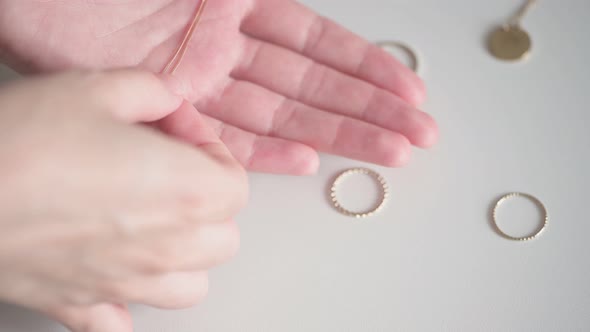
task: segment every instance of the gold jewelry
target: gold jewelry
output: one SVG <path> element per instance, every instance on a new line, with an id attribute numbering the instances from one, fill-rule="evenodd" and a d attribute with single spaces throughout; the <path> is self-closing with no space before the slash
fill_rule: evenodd
<path id="1" fill-rule="evenodd" d="M 547 210 L 544 204 L 540 200 L 533 196 L 525 193 L 514 192 L 503 196 L 497 201 L 494 207 L 492 216 L 494 225 L 498 233 L 504 237 L 511 240 L 518 241 L 528 241 L 534 239 L 540 235 L 544 230 L 548 224 L 549 218 Z M 498 224 L 497 219 L 497 212 L 499 208 L 504 202 L 508 200 L 517 197 L 522 197 L 527 199 L 533 202 L 537 207 L 543 211 L 542 225 L 533 233 L 531 235 L 522 237 L 517 237 L 511 236 L 502 231 Z"/>
<path id="2" fill-rule="evenodd" d="M 411 62 L 408 66 L 416 73 L 418 73 L 420 68 L 420 64 L 418 56 L 416 52 L 412 48 L 405 44 L 400 42 L 394 41 L 381 41 L 376 43 L 376 45 L 386 50 L 389 49 L 399 49 L 406 53 L 409 57 Z"/>
<path id="3" fill-rule="evenodd" d="M 381 175 L 374 171 L 366 168 L 353 168 L 345 171 L 338 175 L 332 184 L 330 191 L 331 200 L 335 209 L 344 215 L 357 218 L 365 218 L 373 215 L 380 211 L 384 206 L 389 195 L 389 189 L 386 180 Z M 381 187 L 381 198 L 372 209 L 364 212 L 354 212 L 342 207 L 337 198 L 337 186 L 347 177 L 356 174 L 363 174 L 368 175 L 378 182 Z"/>
<path id="4" fill-rule="evenodd" d="M 528 33 L 521 28 L 521 21 L 526 14 L 538 0 L 528 0 L 526 4 L 518 11 L 518 13 L 505 24 L 494 31 L 489 38 L 489 49 L 493 56 L 501 60 L 511 61 L 523 59 L 528 55 L 532 47 L 531 39 Z"/>
<path id="5" fill-rule="evenodd" d="M 181 43 L 178 47 L 174 55 L 169 61 L 166 66 L 162 71 L 163 74 L 168 74 L 172 75 L 176 70 L 180 64 L 187 50 L 189 43 L 200 20 L 203 11 L 207 3 L 207 0 L 201 0 L 197 9 Z"/>

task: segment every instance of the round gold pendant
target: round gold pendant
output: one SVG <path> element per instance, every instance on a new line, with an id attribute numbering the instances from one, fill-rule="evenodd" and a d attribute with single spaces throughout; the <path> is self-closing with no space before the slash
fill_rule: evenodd
<path id="1" fill-rule="evenodd" d="M 497 29 L 490 35 L 489 44 L 490 52 L 498 59 L 509 61 L 519 60 L 525 58 L 530 52 L 532 45 L 531 39 L 527 32 L 523 30 L 518 26 L 505 26 Z"/>

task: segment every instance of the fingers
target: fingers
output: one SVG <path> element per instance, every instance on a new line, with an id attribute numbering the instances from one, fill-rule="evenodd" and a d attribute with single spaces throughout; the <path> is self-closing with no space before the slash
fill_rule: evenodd
<path id="1" fill-rule="evenodd" d="M 230 219 L 245 206 L 248 196 L 248 179 L 245 171 L 223 144 L 212 129 L 208 127 L 200 115 L 191 104 L 184 102 L 178 110 L 160 122 L 159 126 L 165 133 L 183 139 L 175 140 L 154 132 L 144 134 L 142 138 L 135 139 L 136 150 L 140 151 L 134 161 L 142 166 L 133 177 L 124 178 L 124 185 L 131 188 L 143 188 L 152 182 L 145 183 L 145 179 L 158 180 L 162 190 L 178 194 L 173 197 L 159 197 L 159 201 L 153 202 L 157 206 L 168 200 L 182 204 L 174 209 L 180 213 L 190 214 L 190 216 L 182 215 L 177 216 L 189 220 L 224 221 Z M 150 154 L 140 153 L 145 147 L 150 147 Z M 126 143 L 131 142 L 130 138 Z"/>
<path id="2" fill-rule="evenodd" d="M 143 304 L 162 309 L 184 309 L 194 306 L 204 300 L 208 291 L 208 277 L 206 272 L 179 272 L 160 276 L 155 276 L 119 282 L 110 286 L 108 290 L 111 298 L 115 301 L 123 300 L 129 303 Z"/>
<path id="3" fill-rule="evenodd" d="M 233 81 L 226 88 L 220 98 L 207 104 L 203 108 L 209 115 L 232 125 L 257 134 L 295 141 L 305 144 L 318 150 L 351 158 L 389 166 L 401 166 L 407 162 L 411 153 L 409 141 L 402 135 L 362 121 L 322 111 L 285 98 L 252 83 L 241 81 Z"/>
<path id="4" fill-rule="evenodd" d="M 296 100 L 313 107 L 366 121 L 402 134 L 408 138 L 412 144 L 422 147 L 428 147 L 434 144 L 437 138 L 437 129 L 435 121 L 427 114 L 416 109 L 408 104 L 396 95 L 357 78 L 342 73 L 284 48 L 268 43 L 253 39 L 246 39 L 245 44 L 245 54 L 241 64 L 233 72 L 234 77 L 258 84 L 287 97 Z"/>
<path id="5" fill-rule="evenodd" d="M 108 110 L 117 118 L 126 122 L 149 122 L 161 119 L 175 111 L 181 105 L 184 88 L 180 81 L 171 76 L 153 74 L 149 72 L 130 69 L 124 69 L 90 75 L 86 80 L 88 85 L 89 99 Z"/>
<path id="6" fill-rule="evenodd" d="M 240 163 L 249 170 L 282 174 L 303 175 L 315 173 L 319 163 L 317 153 L 312 149 L 304 145 L 288 141 L 256 135 L 225 124 L 212 118 L 201 115 L 192 105 L 184 103 L 179 110 L 161 121 L 158 126 L 163 131 L 190 144 L 206 148 L 212 153 L 212 149 L 218 149 L 217 155 L 227 152 L 226 147 Z M 220 137 L 223 143 L 219 142 Z"/>
<path id="7" fill-rule="evenodd" d="M 100 254 L 104 262 L 95 261 L 94 266 L 100 267 L 117 265 L 129 270 L 114 273 L 112 268 L 105 271 L 92 272 L 95 278 L 85 278 L 77 290 L 69 292 L 67 297 L 60 296 L 59 291 L 50 303 L 66 303 L 72 308 L 101 302 L 116 303 L 135 303 L 148 305 L 164 309 L 180 309 L 193 306 L 205 298 L 208 288 L 207 270 L 220 264 L 235 256 L 239 247 L 239 235 L 236 223 L 232 221 L 218 224 L 190 225 L 182 228 L 154 229 L 130 240 L 113 239 L 119 243 L 106 243 Z M 86 312 L 72 309 L 63 311 L 48 311 L 49 314 L 70 326 L 78 328 L 86 323 Z"/>
<path id="8" fill-rule="evenodd" d="M 303 144 L 288 140 L 258 135 L 238 128 L 208 116 L 203 115 L 204 118 L 210 127 L 214 129 L 224 143 L 240 163 L 249 170 L 257 172 L 294 175 L 308 175 L 317 173 L 319 165 L 319 157 L 317 153 L 314 149 Z"/>
<path id="9" fill-rule="evenodd" d="M 108 243 L 100 250 L 104 253 L 100 258 L 105 260 L 104 264 L 114 261 L 118 262 L 125 270 L 113 275 L 113 271 L 96 272 L 100 274 L 107 275 L 109 279 L 116 279 L 128 275 L 141 276 L 146 274 L 159 275 L 182 271 L 191 271 L 208 269 L 219 265 L 234 257 L 239 249 L 240 239 L 237 224 L 233 221 L 226 222 L 193 224 L 185 223 L 184 227 L 163 227 L 150 229 L 143 234 L 141 238 L 131 239 L 123 242 L 119 239 L 114 240 L 122 243 Z"/>
<path id="10" fill-rule="evenodd" d="M 102 72 L 77 71 L 48 76 L 40 76 L 18 82 L 7 87 L 10 96 L 21 101 L 32 102 L 38 100 L 51 100 L 55 103 L 54 107 L 61 110 L 91 111 L 110 116 L 125 122 L 147 122 L 161 119 L 176 110 L 181 104 L 183 100 L 181 96 L 184 89 L 181 82 L 170 76 L 155 75 L 149 72 L 131 69 L 117 70 Z"/>
<path id="11" fill-rule="evenodd" d="M 121 282 L 109 288 L 110 295 L 117 303 L 121 298 L 124 303 L 139 303 L 162 309 L 183 309 L 191 307 L 199 303 L 206 297 L 208 290 L 208 277 L 206 272 L 182 272 Z M 90 306 L 80 306 L 62 305 L 41 309 L 42 312 L 61 323 L 73 332 L 133 332 L 133 327 L 131 315 L 125 306 L 113 304 L 98 304 Z"/>
<path id="12" fill-rule="evenodd" d="M 294 1 L 285 0 L 275 1 L 258 1 L 242 25 L 242 31 L 246 34 L 254 37 L 292 50 L 312 59 L 317 62 L 368 82 L 397 94 L 412 105 L 418 105 L 425 100 L 425 88 L 421 80 L 410 70 L 386 52 L 333 22 L 318 15 L 304 6 Z"/>
<path id="13" fill-rule="evenodd" d="M 46 314 L 50 317 L 58 321 L 73 332 L 133 332 L 133 326 L 131 316 L 126 307 L 120 305 L 104 304 L 99 305 L 74 307 L 75 306 L 59 306 L 42 310 Z"/>
<path id="14" fill-rule="evenodd" d="M 178 110 L 160 121 L 159 120 L 158 126 L 160 130 L 187 143 L 205 150 L 212 156 L 218 159 L 220 162 L 230 164 L 234 162 L 234 158 L 213 130 L 206 124 L 201 115 L 194 107 L 193 105 L 187 102 L 183 102 L 180 106 Z"/>

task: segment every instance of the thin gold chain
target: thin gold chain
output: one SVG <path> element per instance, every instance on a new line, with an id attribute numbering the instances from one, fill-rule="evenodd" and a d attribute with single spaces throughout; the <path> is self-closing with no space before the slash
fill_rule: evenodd
<path id="1" fill-rule="evenodd" d="M 179 66 L 183 59 L 188 47 L 190 41 L 199 22 L 205 7 L 207 3 L 207 0 L 201 0 L 197 9 L 194 15 L 193 19 L 188 27 L 184 37 L 173 56 L 162 71 L 162 73 L 167 74 L 174 74 L 176 70 Z"/>
<path id="2" fill-rule="evenodd" d="M 537 4 L 537 0 L 528 0 L 520 9 L 509 21 L 509 25 L 514 26 L 519 26 L 521 22 L 524 17 L 533 7 L 533 6 Z"/>

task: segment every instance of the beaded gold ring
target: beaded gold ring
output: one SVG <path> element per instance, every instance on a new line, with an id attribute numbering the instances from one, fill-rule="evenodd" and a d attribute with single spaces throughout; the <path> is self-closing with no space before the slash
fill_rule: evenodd
<path id="1" fill-rule="evenodd" d="M 330 191 L 330 195 L 333 206 L 337 211 L 346 216 L 358 218 L 364 218 L 369 217 L 379 212 L 384 206 L 389 196 L 389 189 L 386 180 L 381 175 L 374 171 L 366 168 L 354 168 L 345 171 L 338 175 L 332 184 Z M 378 202 L 369 210 L 361 212 L 355 212 L 347 209 L 342 206 L 337 197 L 337 188 L 340 183 L 350 176 L 356 174 L 362 174 L 367 175 L 374 179 L 381 187 L 381 196 Z"/>
<path id="2" fill-rule="evenodd" d="M 416 52 L 409 46 L 403 43 L 396 41 L 392 41 L 386 40 L 388 41 L 380 41 L 375 44 L 385 50 L 390 49 L 398 49 L 406 53 L 409 57 L 411 62 L 408 66 L 416 73 L 419 74 L 420 68 L 420 63 L 419 58 Z"/>
<path id="3" fill-rule="evenodd" d="M 503 196 L 499 199 L 494 206 L 492 216 L 493 222 L 496 229 L 499 234 L 506 238 L 510 240 L 517 241 L 527 241 L 532 240 L 536 238 L 544 231 L 548 224 L 549 220 L 549 216 L 546 208 L 544 204 L 537 198 L 531 195 L 525 193 L 516 192 L 510 193 Z M 508 200 L 518 197 L 526 198 L 535 204 L 543 213 L 543 215 L 540 226 L 532 233 L 530 235 L 522 237 L 516 237 L 506 234 L 499 226 L 497 220 L 497 213 L 501 205 Z"/>

